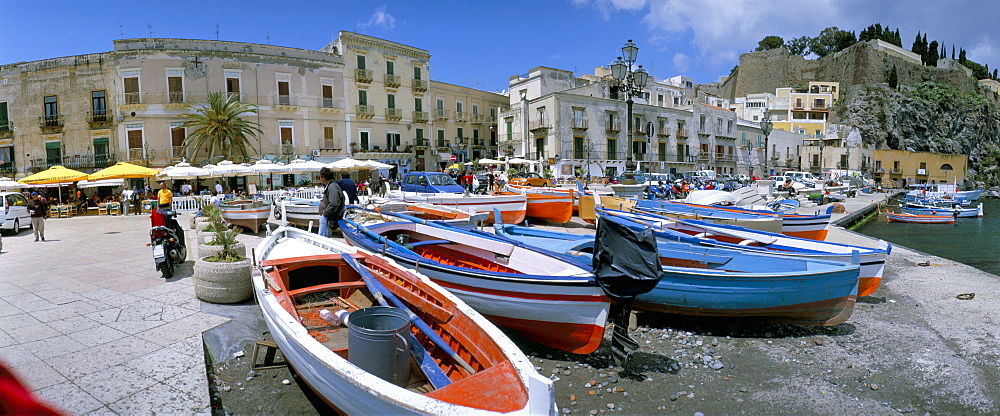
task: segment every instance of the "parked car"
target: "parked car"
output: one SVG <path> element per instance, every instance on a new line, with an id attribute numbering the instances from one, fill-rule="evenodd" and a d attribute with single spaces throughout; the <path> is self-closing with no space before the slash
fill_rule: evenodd
<path id="1" fill-rule="evenodd" d="M 27 208 L 28 203 L 27 199 L 23 194 L 16 192 L 0 192 L 0 209 L 4 216 L 5 222 L 0 226 L 0 230 L 4 229 L 11 230 L 13 234 L 17 234 L 21 227 L 31 227 L 30 215 Z"/>
<path id="2" fill-rule="evenodd" d="M 450 176 L 444 173 L 434 172 L 408 172 L 404 176 L 401 182 L 401 190 L 405 192 L 440 193 L 464 193 L 464 188 L 460 185 Z"/>
<path id="3" fill-rule="evenodd" d="M 815 184 L 824 182 L 824 180 L 820 178 L 815 177 L 812 173 L 806 172 L 792 171 L 784 172 L 785 176 L 791 177 L 793 181 L 801 182 L 808 184 Z"/>
<path id="4" fill-rule="evenodd" d="M 684 172 L 683 175 L 686 178 L 696 178 L 700 180 L 715 179 L 716 177 L 716 172 L 712 170 L 698 170 L 696 171 L 692 171 Z"/>
<path id="5" fill-rule="evenodd" d="M 520 172 L 513 175 L 509 178 L 509 183 L 513 185 L 541 186 L 550 187 L 555 186 L 552 179 L 543 178 L 542 176 L 535 172 Z"/>
<path id="6" fill-rule="evenodd" d="M 667 184 L 671 184 L 678 180 L 683 178 L 682 174 L 675 173 L 653 173 L 648 175 L 648 181 L 653 184 L 659 184 L 657 183 Z"/>

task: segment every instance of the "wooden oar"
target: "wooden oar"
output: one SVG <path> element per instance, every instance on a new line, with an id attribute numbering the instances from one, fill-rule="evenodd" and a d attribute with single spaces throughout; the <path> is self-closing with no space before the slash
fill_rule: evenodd
<path id="1" fill-rule="evenodd" d="M 346 263 L 359 272 L 362 278 L 377 298 L 383 297 L 394 306 L 406 312 L 409 316 L 411 320 L 427 337 L 431 341 L 450 356 L 471 375 L 476 373 L 474 369 L 462 358 L 425 322 L 420 317 L 415 314 L 377 279 L 368 269 L 361 265 L 351 256 L 347 254 L 341 254 Z"/>

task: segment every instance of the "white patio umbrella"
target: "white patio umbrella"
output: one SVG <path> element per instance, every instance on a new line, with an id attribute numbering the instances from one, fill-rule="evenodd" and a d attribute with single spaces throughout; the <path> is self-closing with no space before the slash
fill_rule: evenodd
<path id="1" fill-rule="evenodd" d="M 370 167 L 374 169 L 390 169 L 394 167 L 393 165 L 383 163 L 373 160 L 366 160 L 361 163 L 365 166 L 366 166 Z"/>
<path id="2" fill-rule="evenodd" d="M 317 172 L 329 165 L 312 160 L 306 160 L 298 159 L 292 161 L 286 165 L 283 172 L 288 173 L 306 173 Z"/>
<path id="3" fill-rule="evenodd" d="M 508 164 L 537 164 L 541 163 L 539 161 L 529 160 L 521 158 L 514 158 L 507 161 Z"/>
<path id="4" fill-rule="evenodd" d="M 78 188 L 105 187 L 109 187 L 124 186 L 124 179 L 103 179 L 95 181 L 83 180 L 76 183 Z"/>
<path id="5" fill-rule="evenodd" d="M 328 167 L 333 170 L 341 171 L 346 170 L 353 170 L 365 168 L 368 168 L 364 162 L 355 159 L 349 158 L 344 158 L 331 163 L 326 165 Z"/>
<path id="6" fill-rule="evenodd" d="M 255 173 L 261 174 L 265 174 L 280 173 L 286 172 L 285 169 L 286 165 L 278 163 L 275 163 L 267 159 L 261 159 L 251 166 Z"/>
<path id="7" fill-rule="evenodd" d="M 231 161 L 223 160 L 216 165 L 209 169 L 208 169 L 213 177 L 221 177 L 244 176 L 251 175 L 256 173 L 251 165 L 247 164 L 235 164 Z"/>
<path id="8" fill-rule="evenodd" d="M 504 164 L 504 162 L 499 160 L 484 158 L 483 159 L 479 159 L 478 161 L 480 165 L 487 164 Z"/>
<path id="9" fill-rule="evenodd" d="M 0 189 L 20 189 L 26 187 L 26 185 L 24 185 L 7 177 L 2 177 L 0 180 Z"/>
<path id="10" fill-rule="evenodd" d="M 157 180 L 178 179 L 188 179 L 212 176 L 209 170 L 192 166 L 186 162 L 180 162 L 173 166 L 169 166 L 157 176 Z"/>

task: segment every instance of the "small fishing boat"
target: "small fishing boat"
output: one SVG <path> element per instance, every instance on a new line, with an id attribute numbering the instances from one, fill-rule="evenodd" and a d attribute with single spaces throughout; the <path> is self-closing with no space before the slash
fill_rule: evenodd
<path id="1" fill-rule="evenodd" d="M 432 204 L 389 200 L 378 204 L 373 208 L 375 211 L 382 212 L 400 213 L 427 220 L 433 220 L 443 222 L 456 227 L 468 229 L 472 229 L 477 227 L 488 219 L 489 213 L 486 212 L 464 211 L 451 207 Z"/>
<path id="2" fill-rule="evenodd" d="M 886 211 L 885 214 L 887 218 L 888 222 L 917 223 L 928 224 L 954 224 L 956 218 L 952 215 L 919 215 L 903 213 L 894 213 L 890 211 Z"/>
<path id="3" fill-rule="evenodd" d="M 503 333 L 473 309 L 423 275 L 403 269 L 393 261 L 348 245 L 294 228 L 280 227 L 257 246 L 255 253 L 261 272 L 251 279 L 266 324 L 280 350 L 301 377 L 328 404 L 342 414 L 556 414 L 552 381 L 538 374 L 529 360 Z M 339 319 L 347 314 L 347 329 Z"/>
<path id="4" fill-rule="evenodd" d="M 272 210 L 271 203 L 265 200 L 256 199 L 252 200 L 242 199 L 244 200 L 235 200 L 223 201 L 220 206 L 221 215 L 224 220 L 234 225 L 242 227 L 251 230 L 255 233 L 268 221 Z"/>
<path id="5" fill-rule="evenodd" d="M 494 222 L 492 209 L 497 208 L 502 214 L 502 223 L 520 223 L 525 219 L 527 208 L 527 198 L 523 195 L 469 195 L 445 193 L 419 193 L 396 191 L 390 191 L 387 195 L 389 199 L 423 203 L 452 207 L 464 211 L 472 210 L 476 212 L 489 212 L 487 222 Z"/>
<path id="6" fill-rule="evenodd" d="M 856 301 L 860 269 L 858 264 L 825 261 L 764 253 L 741 252 L 729 249 L 694 245 L 672 241 L 657 236 L 657 253 L 660 260 L 662 277 L 654 289 L 636 298 L 635 307 L 646 311 L 698 316 L 759 318 L 797 325 L 835 325 L 845 322 L 851 315 Z M 527 243 L 556 248 L 572 247 L 571 255 L 586 256 L 588 250 L 593 250 L 594 236 L 589 236 L 589 241 L 577 235 L 555 232 L 533 233 L 522 227 L 495 224 L 499 234 Z M 630 228 L 634 225 L 598 210 L 601 221 L 613 221 Z"/>
<path id="7" fill-rule="evenodd" d="M 673 213 L 691 213 L 704 216 L 706 218 L 685 218 L 687 219 L 704 220 L 718 224 L 737 225 L 753 229 L 772 232 L 779 232 L 786 235 L 822 241 L 826 238 L 828 232 L 827 227 L 832 217 L 828 214 L 805 215 L 776 212 L 768 210 L 754 210 L 736 207 L 710 206 L 673 201 L 657 201 L 645 200 L 639 202 L 636 208 L 644 211 L 667 215 Z M 768 218 L 779 220 L 781 225 L 778 230 L 755 227 L 753 222 L 739 223 L 725 223 L 714 219 L 732 217 L 735 213 L 760 219 Z"/>
<path id="8" fill-rule="evenodd" d="M 572 193 L 554 193 L 550 194 L 534 193 L 524 191 L 519 193 L 511 192 L 499 192 L 495 195 L 523 195 L 527 198 L 526 213 L 527 217 L 555 223 L 566 223 L 572 220 L 574 200 Z"/>
<path id="9" fill-rule="evenodd" d="M 982 218 L 984 215 L 983 208 L 983 204 L 979 204 L 976 208 L 946 207 L 938 206 L 932 206 L 915 203 L 905 203 L 899 207 L 901 213 L 920 215 L 951 215 L 957 218 L 970 218 L 978 217 Z"/>
<path id="10" fill-rule="evenodd" d="M 446 288 L 496 324 L 516 331 L 532 341 L 554 348 L 580 354 L 592 353 L 601 345 L 611 300 L 598 284 L 589 267 L 547 251 L 504 240 L 490 234 L 450 227 L 398 214 L 382 214 L 350 207 L 341 224 L 345 238 L 350 244 L 381 253 L 404 267 L 419 271 Z M 364 224 L 355 221 L 364 219 Z"/>
<path id="11" fill-rule="evenodd" d="M 908 192 L 907 196 L 923 198 L 936 198 L 963 199 L 975 202 L 986 189 L 982 189 L 963 191 L 956 191 L 954 185 L 940 184 L 917 184 L 911 186 L 925 189 L 918 189 Z"/>
<path id="12" fill-rule="evenodd" d="M 701 221 L 677 219 L 651 214 L 634 213 L 610 210 L 600 210 L 601 215 L 613 215 L 635 223 L 631 225 L 633 229 L 652 228 L 659 238 L 693 244 L 754 253 L 770 253 L 797 258 L 850 263 L 855 261 L 853 255 L 857 253 L 860 266 L 859 296 L 868 296 L 875 292 L 879 285 L 884 271 L 885 261 L 892 248 L 891 244 L 880 240 L 877 248 L 873 248 L 820 241 L 789 236 L 782 234 L 747 229 L 743 227 L 713 224 Z"/>
<path id="13" fill-rule="evenodd" d="M 274 205 L 274 215 L 276 220 L 283 221 L 288 224 L 301 227 L 318 227 L 320 216 L 319 207 L 320 199 L 283 198 L 276 201 Z"/>
<path id="14" fill-rule="evenodd" d="M 735 225 L 757 230 L 773 232 L 782 232 L 783 222 L 781 218 L 773 215 L 764 215 L 756 213 L 740 212 L 718 209 L 707 206 L 689 206 L 685 204 L 667 204 L 665 200 L 638 200 L 631 209 L 639 212 L 650 213 L 676 218 L 700 220 L 716 224 Z M 614 204 L 604 204 L 602 199 L 602 206 L 614 209 L 628 209 L 628 207 L 621 206 Z"/>

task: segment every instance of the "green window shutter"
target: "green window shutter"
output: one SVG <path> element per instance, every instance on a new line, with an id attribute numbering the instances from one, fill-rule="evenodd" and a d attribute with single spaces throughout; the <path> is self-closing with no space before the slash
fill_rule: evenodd
<path id="1" fill-rule="evenodd" d="M 387 108 L 394 109 L 395 107 L 395 95 L 391 94 L 387 94 Z"/>
<path id="2" fill-rule="evenodd" d="M 365 56 L 361 55 L 357 55 L 357 68 L 360 69 L 366 69 L 365 60 Z"/>
<path id="3" fill-rule="evenodd" d="M 107 138 L 96 138 L 92 141 L 95 147 L 101 145 L 108 145 L 109 143 L 109 139 Z"/>
<path id="4" fill-rule="evenodd" d="M 367 91 L 363 90 L 358 90 L 359 105 L 367 105 Z"/>
<path id="5" fill-rule="evenodd" d="M 7 102 L 0 102 L 0 131 L 9 131 L 9 121 L 7 107 Z"/>
<path id="6" fill-rule="evenodd" d="M 420 80 L 421 78 L 421 68 L 417 67 L 414 67 L 413 70 L 413 78 L 416 80 Z"/>
<path id="7" fill-rule="evenodd" d="M 61 149 L 61 143 L 59 142 L 47 142 L 49 143 L 45 143 L 45 146 L 46 150 L 53 149 Z"/>
<path id="8" fill-rule="evenodd" d="M 394 62 L 390 61 L 387 61 L 386 64 L 386 73 L 390 75 L 393 75 L 394 73 Z"/>

